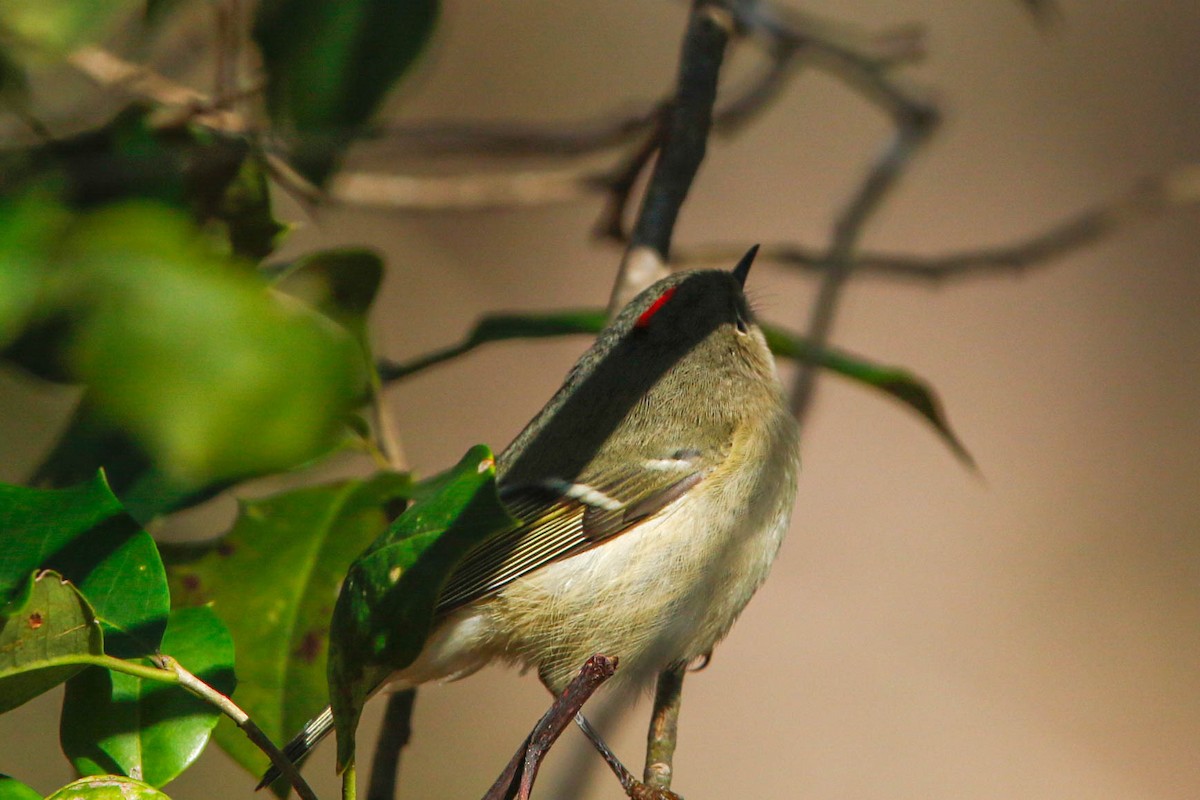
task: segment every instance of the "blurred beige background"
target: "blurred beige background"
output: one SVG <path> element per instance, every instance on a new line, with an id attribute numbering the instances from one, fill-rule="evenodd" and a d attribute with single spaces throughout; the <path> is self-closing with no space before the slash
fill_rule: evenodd
<path id="1" fill-rule="evenodd" d="M 1192 209 L 1130 228 L 1096 246 L 1029 273 L 931 287 L 863 279 L 851 285 L 834 331 L 837 344 L 928 377 L 981 468 L 982 479 L 967 473 L 913 415 L 837 378 L 823 379 L 803 444 L 804 466 L 792 531 L 772 576 L 707 670 L 686 680 L 675 788 L 689 798 L 775 798 L 1188 800 L 1200 796 L 1200 246 L 1200 216 Z M 804 7 L 876 28 L 914 20 L 929 24 L 929 58 L 908 75 L 937 91 L 947 122 L 868 232 L 867 247 L 921 253 L 1009 242 L 1122 192 L 1140 177 L 1200 157 L 1200 4 L 1175 0 L 1122 3 L 1063 2 L 1065 24 L 1040 33 L 1015 1 L 814 2 Z M 449 1 L 429 57 L 392 105 L 404 120 L 459 117 L 552 122 L 593 118 L 601 110 L 652 97 L 671 83 L 685 8 L 667 2 Z M 391 273 L 375 317 L 381 351 L 398 359 L 453 341 L 485 310 L 590 305 L 604 302 L 620 253 L 587 239 L 599 204 L 588 201 L 534 210 L 423 215 L 330 210 L 308 219 L 290 247 L 365 243 L 386 253 Z M 833 79 L 810 72 L 745 135 L 712 148 L 677 232 L 677 244 L 793 240 L 818 246 L 887 130 L 880 116 Z M 478 440 L 502 446 L 549 396 L 587 342 L 496 345 L 397 387 L 389 396 L 412 463 L 422 471 L 438 470 Z M 491 670 L 418 697 L 415 740 L 404 756 L 402 798 L 474 798 L 483 793 L 547 703 L 535 679 Z M 0 766 L 48 792 L 71 777 L 57 751 L 56 694 L 0 718 Z M 19 457 L 0 468 L 9 481 L 25 473 L 57 430 L 70 398 L 0 375 L 0 416 Z M 763 263 L 751 279 L 762 316 L 800 328 L 813 292 L 812 278 Z M 178 798 L 251 795 L 248 778 L 215 749 L 167 790 Z M 581 762 L 598 772 L 587 798 L 617 798 L 621 791 L 569 731 L 544 773 L 536 796 L 554 799 Z M 612 734 L 617 751 L 639 765 L 648 703 L 643 702 Z M 309 772 L 319 794 L 337 796 L 330 752 L 321 752 Z M 382 708 L 369 708 L 363 731 L 374 731 Z M 745 67 L 753 53 L 738 52 L 732 68 Z"/>

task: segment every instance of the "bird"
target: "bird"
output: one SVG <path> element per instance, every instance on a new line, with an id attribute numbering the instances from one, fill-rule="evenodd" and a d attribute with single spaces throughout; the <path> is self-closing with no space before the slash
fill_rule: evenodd
<path id="1" fill-rule="evenodd" d="M 569 371 L 560 389 L 496 459 L 498 495 L 519 524 L 490 537 L 469 550 L 447 578 L 439 596 L 433 628 L 417 658 L 387 681 L 394 690 L 462 678 L 495 661 L 534 671 L 551 693 L 560 693 L 590 656 L 599 653 L 619 659 L 612 686 L 645 687 L 662 671 L 709 656 L 766 577 L 790 523 L 799 469 L 798 427 L 788 408 L 772 356 L 743 291 L 757 245 L 732 269 L 675 272 L 643 290 L 619 312 Z M 288 744 L 284 753 L 296 763 L 333 729 L 333 716 L 327 707 Z M 259 787 L 278 776 L 272 769 Z"/>

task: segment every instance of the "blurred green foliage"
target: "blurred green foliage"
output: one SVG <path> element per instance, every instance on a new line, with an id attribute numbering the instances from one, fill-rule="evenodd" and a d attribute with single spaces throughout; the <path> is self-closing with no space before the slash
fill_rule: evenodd
<path id="1" fill-rule="evenodd" d="M 409 478 L 397 474 L 280 494 L 248 505 L 234 530 L 204 557 L 180 556 L 169 588 L 159 548 L 141 525 L 212 496 L 249 477 L 298 471 L 369 435 L 357 412 L 378 390 L 366 319 L 383 275 L 382 260 L 364 249 L 311 253 L 286 264 L 266 264 L 288 229 L 273 214 L 267 157 L 257 135 L 208 127 L 195 116 L 111 92 L 111 113 L 58 137 L 35 119 L 40 99 L 29 92 L 78 48 L 115 43 L 136 52 L 186 1 L 119 2 L 17 1 L 0 4 L 0 112 L 31 133 L 0 150 L 0 364 L 39 380 L 81 386 L 82 398 L 74 417 L 30 480 L 36 488 L 0 485 L 0 624 L 0 709 L 6 710 L 67 681 L 61 736 L 64 751 L 79 774 L 133 776 L 143 781 L 78 781 L 55 796 L 153 796 L 198 757 L 217 722 L 218 710 L 183 691 L 154 653 L 164 652 L 224 694 L 234 691 L 234 654 L 250 680 L 239 695 L 278 739 L 324 703 L 327 627 L 338 585 L 353 557 L 384 531 L 408 493 Z M 294 161 L 313 180 L 321 181 L 430 38 L 437 2 L 279 0 L 261 4 L 252 27 L 267 74 L 266 106 Z M 249 767 L 261 769 L 242 733 L 232 726 L 218 738 Z M 3 779 L 6 797 L 33 792 L 15 780 Z"/>

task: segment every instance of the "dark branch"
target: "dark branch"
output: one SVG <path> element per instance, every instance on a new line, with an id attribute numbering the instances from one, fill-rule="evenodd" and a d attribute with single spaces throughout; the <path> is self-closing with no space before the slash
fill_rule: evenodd
<path id="1" fill-rule="evenodd" d="M 606 238 L 625 243 L 628 239 L 624 224 L 626 209 L 641 176 L 665 140 L 667 123 L 670 113 L 670 105 L 664 105 L 659 111 L 657 117 L 658 121 L 649 135 L 637 149 L 628 155 L 624 162 L 615 169 L 612 176 L 607 182 L 608 200 L 595 229 L 595 235 L 600 238 Z"/>
<path id="2" fill-rule="evenodd" d="M 896 130 L 884 151 L 867 174 L 855 195 L 838 216 L 829 248 L 823 259 L 825 266 L 804 339 L 817 348 L 823 348 L 828 341 L 842 292 L 855 267 L 855 256 L 865 225 L 906 170 L 916 152 L 932 133 L 938 121 L 936 110 L 907 95 L 887 81 L 882 74 L 876 74 L 878 85 L 888 90 L 880 93 L 894 118 Z M 802 424 L 810 404 L 816 373 L 809 365 L 798 369 L 791 397 L 791 408 L 798 421 Z"/>
<path id="3" fill-rule="evenodd" d="M 401 753 L 408 743 L 412 732 L 411 721 L 416 691 L 411 689 L 393 693 L 389 696 L 372 764 L 367 795 L 367 800 L 394 800 Z"/>
<path id="4" fill-rule="evenodd" d="M 706 151 L 708 135 L 711 128 L 720 68 L 732 29 L 732 21 L 725 9 L 717 4 L 700 1 L 693 6 L 681 54 L 677 88 L 666 132 L 666 138 L 631 235 L 630 247 L 650 246 L 666 262 L 677 216 Z"/>
<path id="5" fill-rule="evenodd" d="M 482 800 L 528 800 L 535 778 L 546 753 L 596 690 L 616 672 L 617 659 L 598 654 L 588 659 L 577 675 L 540 720 Z"/>
<path id="6" fill-rule="evenodd" d="M 930 256 L 864 252 L 854 258 L 855 275 L 869 275 L 934 283 L 1000 273 L 1019 273 L 1048 263 L 1096 243 L 1119 228 L 1139 220 L 1154 218 L 1170 209 L 1200 204 L 1200 189 L 1195 166 L 1185 165 L 1163 176 L 1146 179 L 1110 202 L 1093 207 L 1063 220 L 1042 231 L 1009 245 L 986 247 Z M 822 274 L 826 269 L 825 255 L 815 249 L 792 243 L 764 244 L 758 258 Z M 744 245 L 701 245 L 676 255 L 677 264 L 723 264 L 737 258 L 744 250 Z"/>

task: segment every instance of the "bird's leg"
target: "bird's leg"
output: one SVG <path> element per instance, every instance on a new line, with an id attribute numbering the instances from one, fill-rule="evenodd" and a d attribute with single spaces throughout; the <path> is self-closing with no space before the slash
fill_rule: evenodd
<path id="1" fill-rule="evenodd" d="M 633 800 L 682 800 L 679 796 L 669 790 L 652 787 L 640 781 L 628 770 L 582 713 L 576 713 L 575 718 L 576 724 L 583 732 L 619 780 L 627 796 Z"/>

